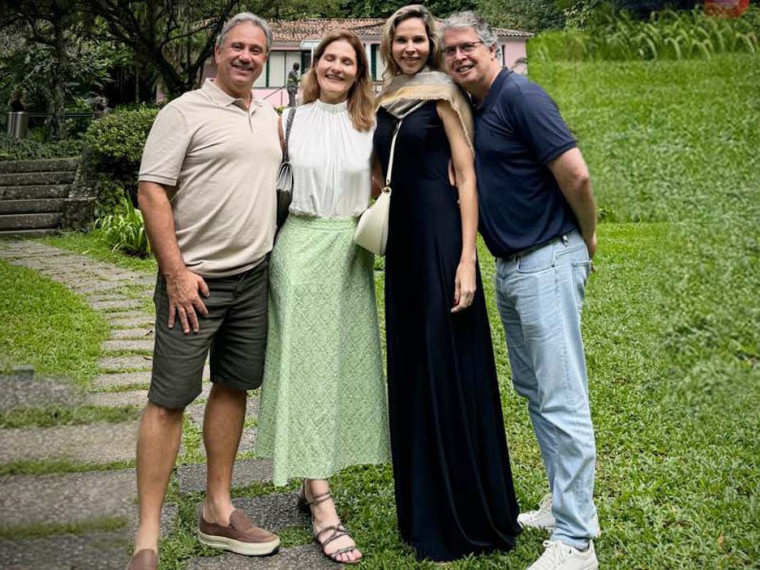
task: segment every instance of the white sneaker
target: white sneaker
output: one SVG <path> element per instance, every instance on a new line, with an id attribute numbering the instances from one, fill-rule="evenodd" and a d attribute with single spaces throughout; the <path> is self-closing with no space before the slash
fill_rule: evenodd
<path id="1" fill-rule="evenodd" d="M 523 527 L 527 527 L 552 531 L 556 525 L 556 520 L 552 513 L 552 494 L 550 493 L 543 497 L 539 505 L 539 509 L 535 511 L 529 511 L 518 515 L 517 521 Z"/>
<path id="2" fill-rule="evenodd" d="M 598 570 L 598 561 L 594 550 L 593 541 L 589 541 L 589 546 L 585 551 L 581 551 L 573 547 L 558 541 L 544 541 L 545 552 L 528 570 Z"/>

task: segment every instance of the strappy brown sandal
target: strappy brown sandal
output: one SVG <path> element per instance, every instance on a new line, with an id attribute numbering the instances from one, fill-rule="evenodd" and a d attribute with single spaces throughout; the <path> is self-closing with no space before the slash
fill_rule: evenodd
<path id="1" fill-rule="evenodd" d="M 361 562 L 362 558 L 355 560 L 340 560 L 338 556 L 358 549 L 356 545 L 351 546 L 339 549 L 334 552 L 328 554 L 325 550 L 326 546 L 332 542 L 344 536 L 348 536 L 352 538 L 349 533 L 342 524 L 327 526 L 318 532 L 313 532 L 313 541 L 320 546 L 322 554 L 334 562 L 344 564 L 356 564 Z M 311 507 L 328 500 L 332 499 L 332 493 L 328 492 L 324 494 L 313 497 L 311 501 L 306 498 L 305 485 L 304 481 L 300 492 L 297 503 L 299 510 L 312 513 L 312 528 L 313 526 L 313 514 Z M 328 530 L 333 532 L 323 541 L 318 538 Z"/>

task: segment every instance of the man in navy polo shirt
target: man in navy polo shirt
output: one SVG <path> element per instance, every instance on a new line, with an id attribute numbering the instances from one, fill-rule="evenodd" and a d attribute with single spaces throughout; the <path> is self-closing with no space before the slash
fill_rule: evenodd
<path id="1" fill-rule="evenodd" d="M 474 106 L 476 166 L 480 218 L 479 229 L 490 251 L 497 258 L 497 300 L 506 335 L 514 386 L 526 398 L 547 473 L 551 493 L 544 498 L 538 511 L 523 514 L 517 519 L 524 525 L 552 530 L 544 554 L 529 568 L 536 570 L 584 570 L 598 568 L 592 540 L 599 532 L 593 497 L 595 444 L 589 404 L 586 368 L 581 332 L 581 310 L 596 243 L 596 209 L 587 166 L 554 102 L 540 86 L 501 66 L 498 42 L 489 24 L 468 11 L 447 18 L 443 27 L 443 54 L 451 77 L 471 94 Z"/>

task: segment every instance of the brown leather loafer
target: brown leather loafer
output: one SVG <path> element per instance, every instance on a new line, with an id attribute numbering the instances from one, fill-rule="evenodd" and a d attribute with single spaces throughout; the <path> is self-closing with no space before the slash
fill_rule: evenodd
<path id="1" fill-rule="evenodd" d="M 158 566 L 158 557 L 156 552 L 151 549 L 142 549 L 133 555 L 127 568 L 127 570 L 157 570 Z"/>
<path id="2" fill-rule="evenodd" d="M 264 556 L 276 553 L 279 547 L 280 540 L 277 535 L 256 526 L 245 513 L 239 510 L 234 510 L 230 517 L 230 525 L 225 527 L 214 523 L 207 522 L 201 514 L 198 533 L 198 538 L 201 543 L 208 546 L 250 556 Z"/>

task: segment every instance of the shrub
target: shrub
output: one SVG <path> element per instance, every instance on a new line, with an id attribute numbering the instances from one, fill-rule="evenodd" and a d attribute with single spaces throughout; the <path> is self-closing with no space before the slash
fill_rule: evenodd
<path id="1" fill-rule="evenodd" d="M 101 216 L 110 214 L 126 195 L 133 199 L 136 195 L 138 171 L 144 145 L 151 127 L 158 112 L 158 108 L 138 107 L 125 110 L 117 110 L 93 122 L 84 137 L 85 150 L 83 158 L 83 176 L 85 184 L 93 187 L 98 200 L 98 212 Z"/>
<path id="2" fill-rule="evenodd" d="M 3 135 L 0 135 L 0 161 L 44 159 L 73 157 L 82 154 L 83 142 L 81 139 L 68 140 L 63 140 L 45 143 L 30 139 L 24 139 L 20 140 Z"/>
<path id="3" fill-rule="evenodd" d="M 144 145 L 148 134 L 158 112 L 155 108 L 144 107 L 125 111 L 117 110 L 93 122 L 85 135 L 85 144 L 94 152 L 94 158 L 100 162 L 102 166 L 111 168 L 118 167 L 131 167 L 136 169 L 139 165 Z"/>
<path id="4" fill-rule="evenodd" d="M 115 250 L 143 258 L 149 256 L 151 251 L 141 212 L 135 208 L 130 199 L 123 197 L 115 213 L 104 216 L 97 221 L 96 226 L 104 235 L 109 245 Z"/>

